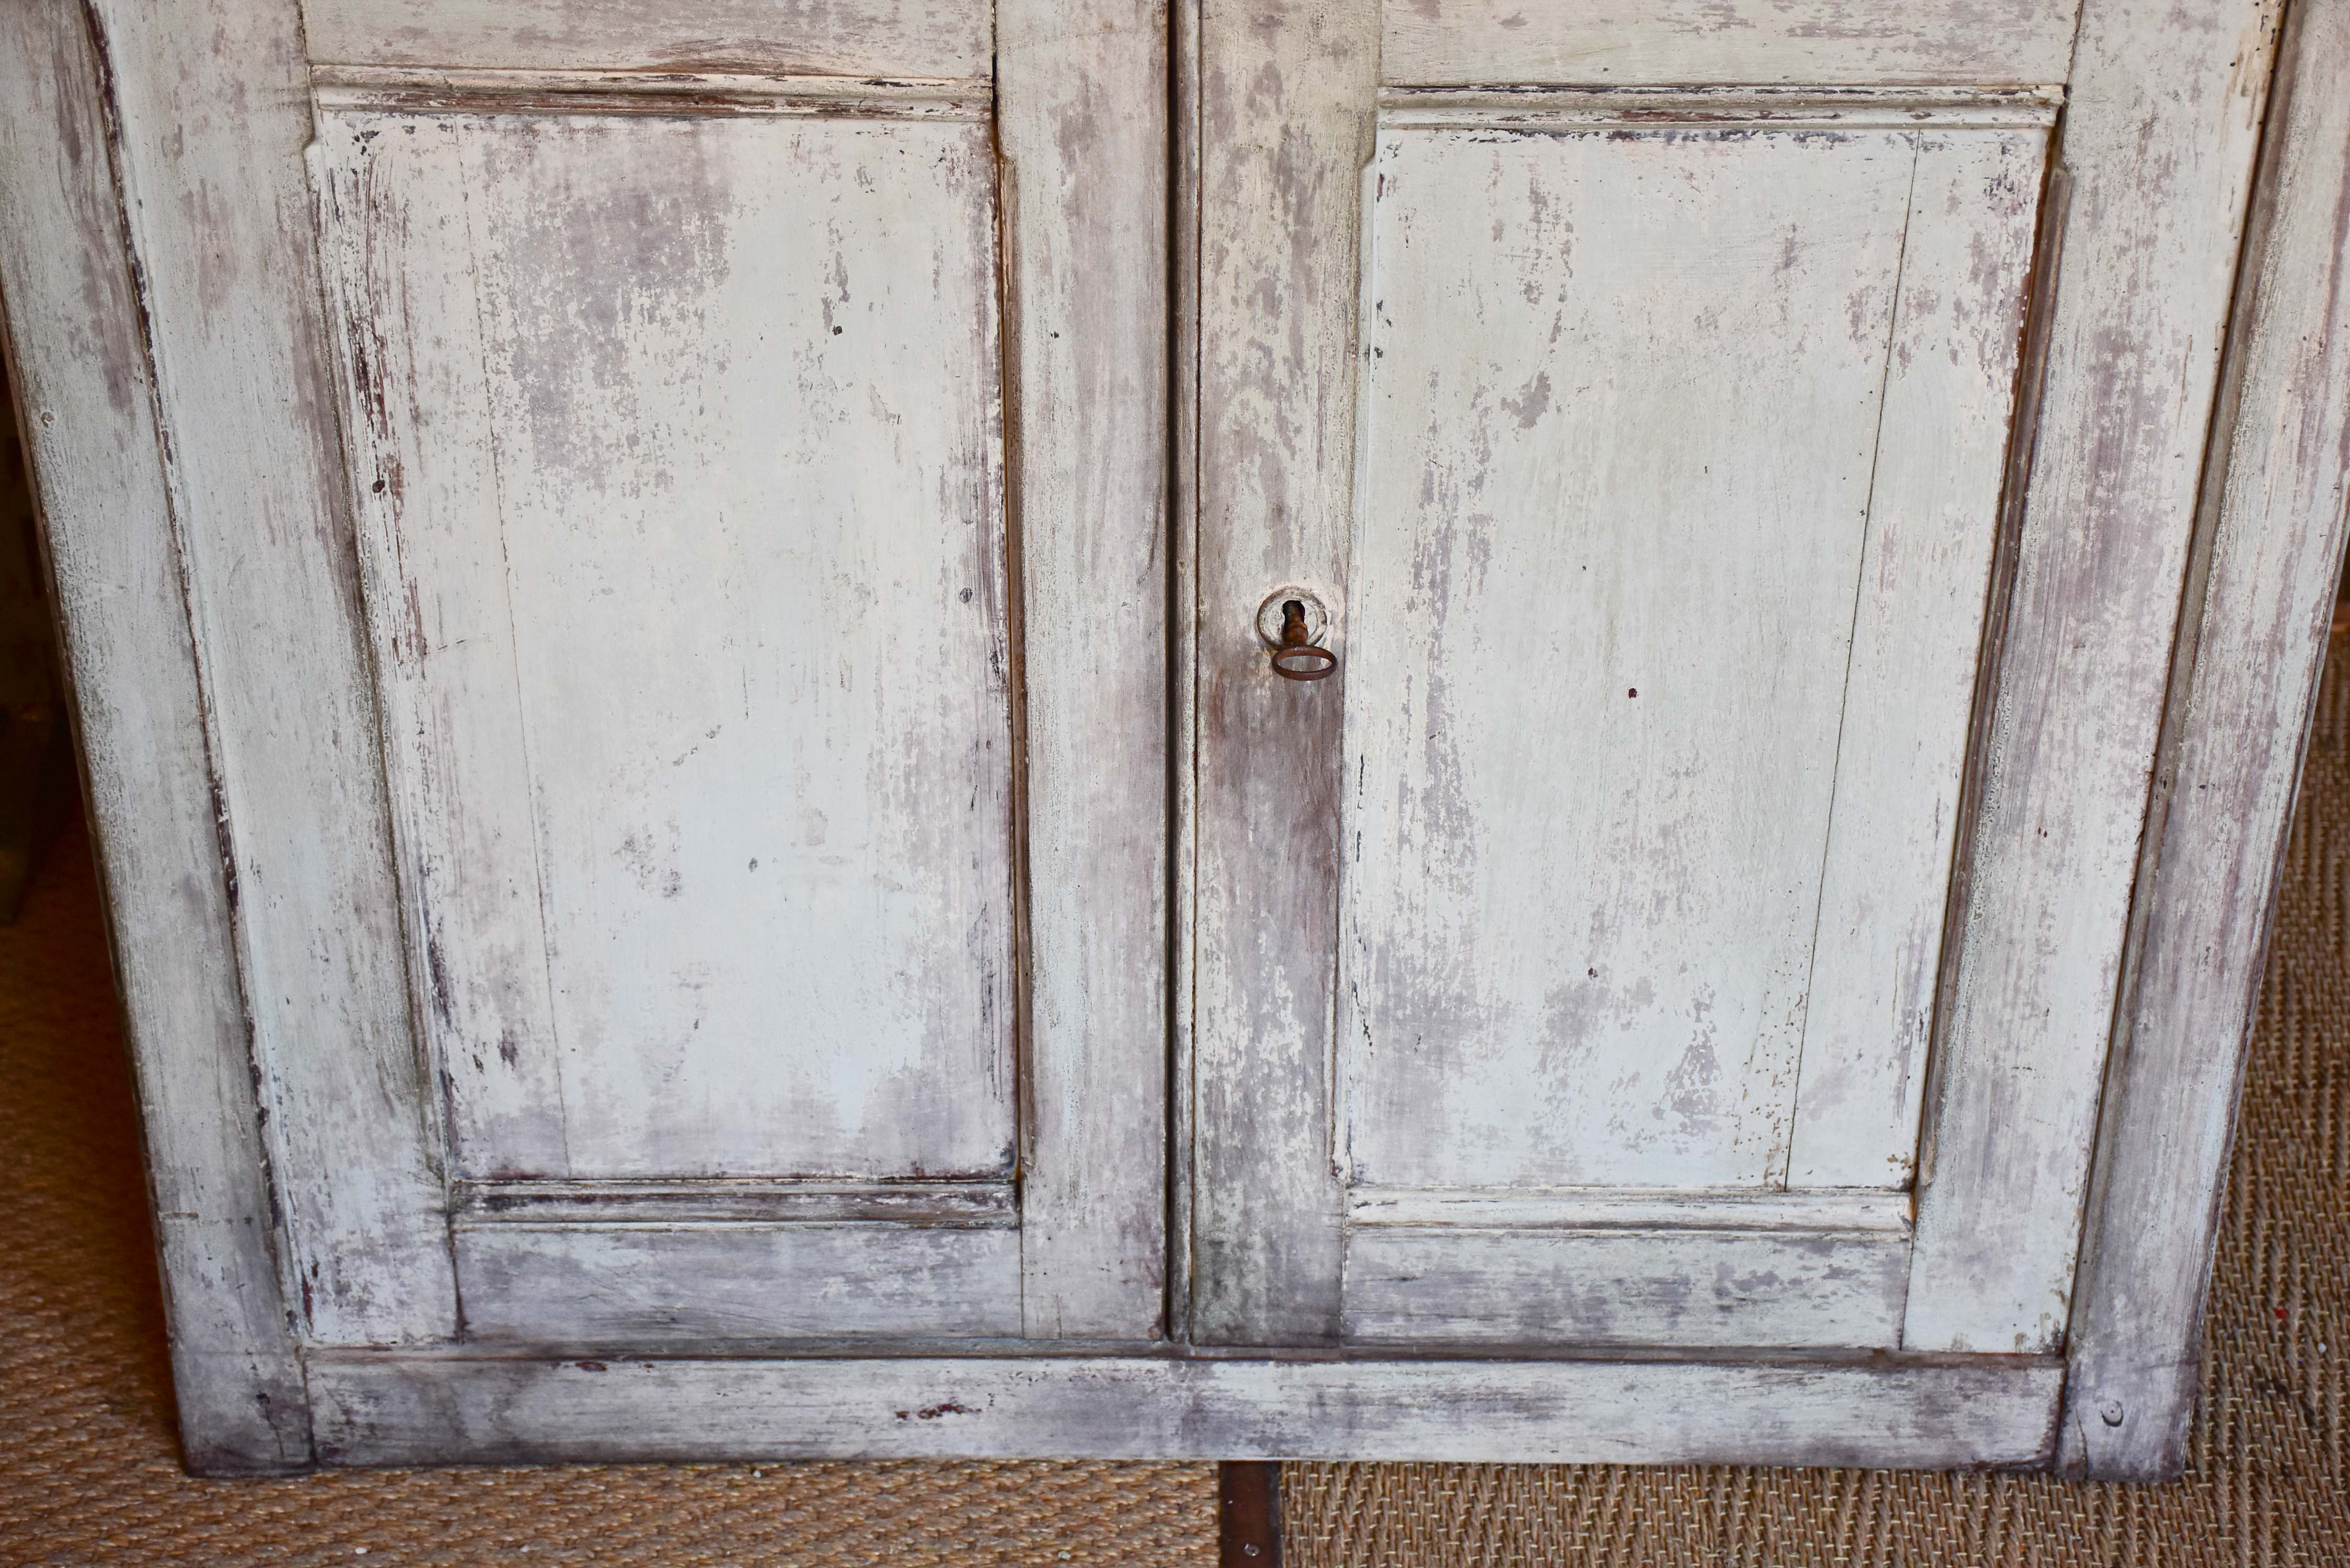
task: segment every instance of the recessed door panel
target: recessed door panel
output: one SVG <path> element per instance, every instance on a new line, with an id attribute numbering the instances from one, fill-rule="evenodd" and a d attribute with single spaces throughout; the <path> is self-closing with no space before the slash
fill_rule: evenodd
<path id="1" fill-rule="evenodd" d="M 349 113 L 328 119 L 329 231 L 365 428 L 359 489 L 403 877 L 459 1173 L 467 1178 L 713 1176 L 1004 1177 L 1012 1168 L 1010 726 L 992 155 L 983 124 Z"/>
<path id="2" fill-rule="evenodd" d="M 1382 135 L 1367 229 L 1363 490 L 1350 568 L 1338 1040 L 1342 1169 L 1351 1184 L 1392 1188 L 1900 1186 L 1913 1168 L 1918 1100 L 2043 145 L 2039 131 L 1517 133 L 1430 129 Z M 1789 1172 L 1803 1106 L 1814 1095 L 1835 1107 Z"/>

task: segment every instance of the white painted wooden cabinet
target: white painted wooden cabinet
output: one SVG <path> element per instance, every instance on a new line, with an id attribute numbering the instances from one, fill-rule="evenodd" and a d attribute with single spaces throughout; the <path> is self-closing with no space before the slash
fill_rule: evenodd
<path id="1" fill-rule="evenodd" d="M 1165 9 L 1136 0 L 523 1 L 215 0 L 177 7 L 0 1 L 0 287 L 46 519 L 141 1089 L 189 1462 L 215 1472 L 455 1459 L 1008 1454 L 1696 1459 L 2176 1470 L 2234 1089 L 2343 525 L 2350 7 L 2336 0 L 2010 0 L 1904 5 L 1369 0 Z"/>

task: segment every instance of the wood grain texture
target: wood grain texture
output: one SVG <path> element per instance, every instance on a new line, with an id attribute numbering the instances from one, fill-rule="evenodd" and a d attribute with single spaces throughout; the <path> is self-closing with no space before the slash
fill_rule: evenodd
<path id="1" fill-rule="evenodd" d="M 1170 624 L 1171 738 L 1170 1081 L 1168 1179 L 1168 1325 L 1170 1337 L 1188 1338 L 1193 1328 L 1199 1093 L 1196 1072 L 1198 867 L 1202 825 L 1199 810 L 1201 777 L 1197 764 L 1201 668 L 1197 654 L 1201 633 L 1200 433 L 1202 199 L 1201 13 L 1197 0 L 1179 0 L 1169 7 L 1170 28 L 1173 243 L 1170 320 L 1171 596 Z"/>
<path id="2" fill-rule="evenodd" d="M 414 973 L 463 1176 L 986 1176 L 1014 1162 L 1011 701 L 992 150 L 983 126 L 923 121 L 351 114 L 327 117 L 319 139 L 326 236 Z"/>
<path id="3" fill-rule="evenodd" d="M 1919 137 L 1869 491 L 1869 533 L 1854 602 L 1837 739 L 1832 814 L 1823 857 L 1786 1181 L 1793 1188 L 1908 1186 L 1914 1167 L 1992 552 L 2013 418 L 2018 359 L 2047 144 L 2043 134 L 2019 131 Z"/>
<path id="4" fill-rule="evenodd" d="M 1383 1227 L 1351 1231 L 1347 1242 L 1344 1307 L 1347 1336 L 1354 1344 L 1482 1345 L 1493 1346 L 1637 1345 L 1694 1347 L 1892 1347 L 1898 1340 L 1910 1250 L 1907 1231 L 1624 1231 L 1605 1233 Z"/>
<path id="5" fill-rule="evenodd" d="M 998 139 L 1014 194 L 1006 226 L 1022 628 L 1028 992 L 1022 1199 L 1024 1332 L 1037 1338 L 1150 1339 L 1163 1332 L 1166 1267 L 1169 791 L 1167 450 L 1168 389 L 1167 11 L 1148 0 L 1000 0 L 997 11 Z"/>
<path id="6" fill-rule="evenodd" d="M 1283 585 L 1310 587 L 1329 607 L 1342 605 L 1354 452 L 1361 173 L 1370 153 L 1378 22 L 1373 0 L 1315 6 L 1287 1 L 1251 9 L 1202 5 L 1199 61 L 1201 190 L 1195 599 L 1187 605 L 1197 665 L 1191 1001 L 1192 1336 L 1205 1344 L 1313 1344 L 1338 1334 L 1339 1188 L 1331 1164 L 1329 1075 L 1340 718 L 1347 674 L 1308 685 L 1273 676 L 1255 625 L 1260 601 Z M 1329 639 L 1344 660 L 1349 636 L 1342 622 Z"/>
<path id="7" fill-rule="evenodd" d="M 111 956 L 137 1080 L 184 1460 L 198 1474 L 287 1472 L 311 1462 L 308 1406 L 273 1244 L 273 1203 L 235 952 L 231 868 L 224 862 L 193 639 L 156 417 L 154 383 L 109 142 L 109 112 L 85 11 L 37 0 L 0 4 L 0 296 L 5 299 L 5 348 L 35 479 L 112 939 Z"/>
<path id="8" fill-rule="evenodd" d="M 1919 83 L 2041 84 L 2065 80 L 2079 0 L 1926 0 L 1897 7 L 1863 0 L 1638 0 L 1531 4 L 1523 0 L 1399 0 L 1382 7 L 1382 78 L 1398 84 L 1570 83 L 1608 84 L 1796 83 L 1804 85 Z"/>
<path id="9" fill-rule="evenodd" d="M 626 69 L 644 71 L 748 69 L 891 78 L 986 76 L 991 68 L 993 8 L 986 0 L 690 0 L 651 8 L 626 0 L 430 0 L 390 7 L 363 0 L 304 0 L 309 58 L 325 63 L 428 67 Z"/>
<path id="10" fill-rule="evenodd" d="M 2062 1342 L 2094 1126 L 2223 327 L 2268 76 L 2272 9 L 2256 0 L 2182 12 L 2144 0 L 2089 0 L 2058 154 L 2072 178 L 2041 407 L 1997 683 L 1987 726 L 1961 949 L 1941 1022 L 1905 1344 L 1912 1349 L 2043 1350 Z"/>
<path id="11" fill-rule="evenodd" d="M 2027 129 L 2053 125 L 2064 99 L 2063 87 L 1996 88 L 1937 86 L 1826 88 L 1796 86 L 1547 86 L 1522 84 L 1461 88 L 1383 86 L 1378 94 L 1380 126 L 1390 130 L 1436 129 L 1562 130 L 1595 126 L 1656 129 L 1670 126 L 1738 125 L 1783 130 Z"/>
<path id="12" fill-rule="evenodd" d="M 322 1455 L 336 1463 L 541 1462 L 632 1459 L 730 1461 L 808 1458 L 1089 1457 L 1144 1459 L 1314 1458 L 1453 1461 L 1757 1463 L 1955 1469 L 2040 1464 L 2049 1453 L 2062 1369 L 2053 1362 L 1858 1365 L 1438 1361 L 1372 1363 L 1115 1358 L 563 1361 L 437 1359 L 383 1355 L 320 1357 L 313 1368 Z"/>
<path id="13" fill-rule="evenodd" d="M 477 1221 L 504 1220 L 531 1223 L 588 1222 L 793 1221 L 817 1222 L 893 1220 L 909 1223 L 948 1222 L 1018 1226 L 1018 1193 L 1011 1181 L 919 1182 L 900 1181 L 847 1182 L 752 1180 L 522 1180 L 452 1183 L 452 1214 Z"/>
<path id="14" fill-rule="evenodd" d="M 577 1225 L 460 1222 L 452 1229 L 468 1342 L 554 1344 L 578 1349 L 736 1340 L 941 1338 L 1019 1335 L 1021 1330 L 1021 1239 L 1012 1228 L 834 1222 Z"/>
<path id="15" fill-rule="evenodd" d="M 2289 8 L 2244 260 L 2164 744 L 2138 912 L 2142 926 L 2098 1130 L 2099 1155 L 2072 1323 L 2062 1463 L 2070 1473 L 2103 1479 L 2165 1480 L 2181 1472 L 2200 1364 L 2202 1323 L 2235 1110 L 2350 514 L 2350 4 L 2312 0 Z"/>
<path id="16" fill-rule="evenodd" d="M 1383 130 L 1375 171 L 1361 515 L 1352 555 L 1338 1041 L 1344 1170 L 1378 1185 L 1714 1187 L 1785 1183 L 1800 1080 L 1830 1096 L 1836 1147 L 1798 1185 L 1902 1185 L 1907 1179 L 2009 407 L 2042 140 L 2035 131 L 1643 130 L 1608 135 Z"/>
<path id="17" fill-rule="evenodd" d="M 353 536 L 345 500 L 327 348 L 318 327 L 319 273 L 302 154 L 312 135 L 298 17 L 291 0 L 218 0 L 198 19 L 108 0 L 99 3 L 119 101 L 122 183 L 153 341 L 161 419 L 190 588 L 253 1029 L 293 1276 L 309 1334 L 328 1343 L 388 1344 L 446 1339 L 456 1322 L 425 1073 L 411 1026 Z"/>
<path id="18" fill-rule="evenodd" d="M 1911 1198 L 1907 1192 L 1852 1189 L 1799 1191 L 1747 1189 L 1596 1189 L 1537 1190 L 1482 1189 L 1398 1189 L 1351 1186 L 1347 1191 L 1347 1222 L 1352 1226 L 1451 1226 L 1512 1230 L 1637 1230 L 1652 1233 L 1680 1230 L 1866 1231 L 1906 1232 L 1911 1221 Z"/>
<path id="19" fill-rule="evenodd" d="M 608 70 L 445 68 L 392 66 L 317 66 L 310 73 L 318 109 L 525 114 L 827 116 L 983 120 L 989 119 L 994 84 L 985 78 L 901 80 L 734 72 L 664 72 L 655 75 Z"/>

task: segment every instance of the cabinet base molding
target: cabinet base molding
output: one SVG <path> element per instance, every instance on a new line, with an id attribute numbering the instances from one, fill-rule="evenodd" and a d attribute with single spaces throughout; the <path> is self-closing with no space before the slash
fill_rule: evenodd
<path id="1" fill-rule="evenodd" d="M 1124 1356 L 534 1360 L 387 1352 L 314 1354 L 308 1367 L 319 1459 L 338 1465 L 1071 1457 L 1130 1459 L 1338 1459 L 1587 1463 L 1730 1462 L 1949 1469 L 2043 1467 L 2051 1460 L 2064 1368 L 2054 1357 L 1729 1363 L 1680 1360 L 1287 1360 Z"/>

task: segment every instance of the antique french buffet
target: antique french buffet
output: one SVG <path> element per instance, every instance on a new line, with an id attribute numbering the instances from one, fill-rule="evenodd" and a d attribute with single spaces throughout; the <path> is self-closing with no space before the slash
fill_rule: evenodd
<path id="1" fill-rule="evenodd" d="M 2177 1472 L 2233 1106 L 2342 540 L 2350 386 L 2350 0 L 0 0 L 0 289 L 44 516 L 140 1094 L 187 1462 L 206 1473 L 461 1460 L 1011 1455 L 1721 1460 Z"/>

